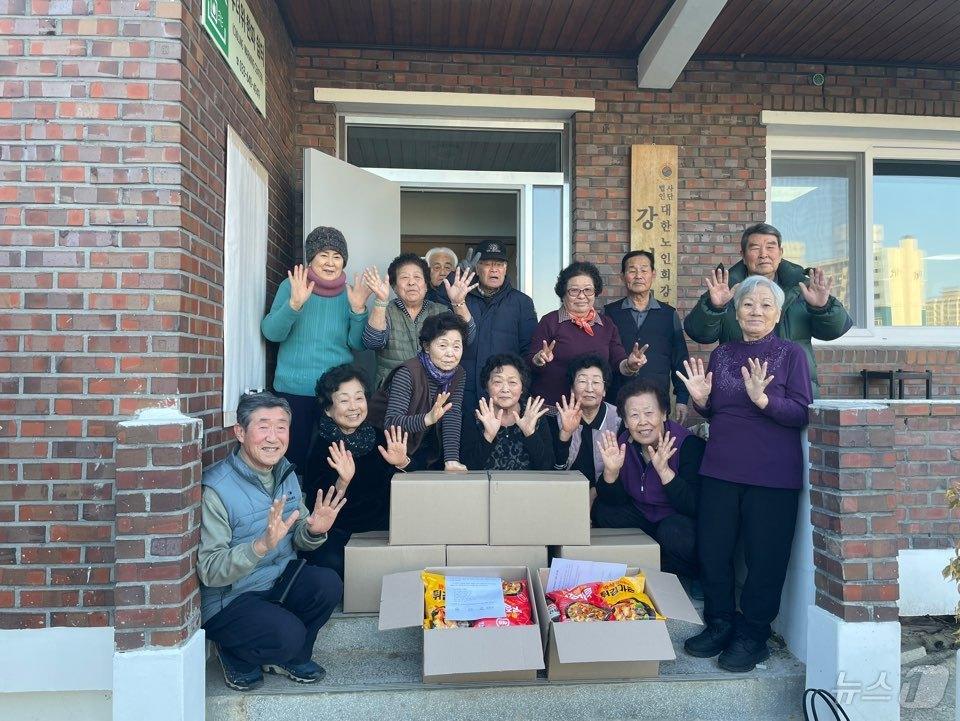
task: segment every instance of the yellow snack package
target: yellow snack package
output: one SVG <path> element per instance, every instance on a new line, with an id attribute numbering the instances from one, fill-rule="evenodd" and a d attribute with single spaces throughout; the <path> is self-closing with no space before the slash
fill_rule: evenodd
<path id="1" fill-rule="evenodd" d="M 642 573 L 635 576 L 626 576 L 613 581 L 603 583 L 598 590 L 598 594 L 613 610 L 609 618 L 612 621 L 637 620 L 667 620 L 657 612 L 652 601 L 644 591 L 646 581 Z"/>
<path id="2" fill-rule="evenodd" d="M 425 616 L 423 625 L 424 629 L 469 627 L 469 622 L 463 621 L 447 621 L 445 617 L 445 577 L 439 574 L 422 571 L 421 575 L 424 585 Z"/>

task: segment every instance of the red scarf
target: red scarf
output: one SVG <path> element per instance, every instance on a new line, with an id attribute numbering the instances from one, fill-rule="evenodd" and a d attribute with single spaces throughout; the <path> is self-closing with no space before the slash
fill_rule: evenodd
<path id="1" fill-rule="evenodd" d="M 579 316 L 567 311 L 572 323 L 578 327 L 590 336 L 594 336 L 592 325 L 596 318 L 597 313 L 595 308 L 591 308 L 588 312 Z"/>
<path id="2" fill-rule="evenodd" d="M 308 266 L 307 271 L 308 281 L 314 281 L 313 294 L 323 297 L 333 297 L 341 294 L 344 290 L 346 286 L 346 277 L 345 273 L 341 273 L 340 277 L 332 281 L 324 280 Z"/>

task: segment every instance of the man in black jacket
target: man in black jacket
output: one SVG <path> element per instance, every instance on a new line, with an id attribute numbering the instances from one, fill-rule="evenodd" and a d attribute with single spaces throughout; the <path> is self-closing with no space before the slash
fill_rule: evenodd
<path id="1" fill-rule="evenodd" d="M 491 356 L 510 352 L 525 357 L 538 320 L 532 298 L 511 286 L 507 274 L 508 267 L 506 249 L 499 241 L 488 240 L 481 243 L 475 251 L 479 259 L 476 265 L 476 280 L 479 286 L 469 293 L 465 301 L 477 328 L 476 340 L 465 348 L 461 362 L 465 372 L 463 411 L 465 417 L 471 418 L 483 391 L 477 387 L 480 371 Z M 441 284 L 439 291 L 442 303 L 451 305 Z"/>
<path id="2" fill-rule="evenodd" d="M 636 343 L 641 346 L 649 346 L 646 351 L 647 362 L 634 378 L 651 378 L 669 392 L 671 381 L 676 398 L 676 420 L 683 425 L 687 418 L 689 394 L 675 372 L 683 369 L 683 362 L 690 358 L 678 312 L 671 305 L 657 300 L 652 292 L 655 278 L 655 262 L 653 253 L 645 250 L 630 251 L 621 260 L 621 270 L 627 296 L 606 305 L 603 312 L 616 323 L 624 349 L 631 348 Z M 607 397 L 608 401 L 614 402 L 621 387 L 631 379 L 615 378 Z"/>

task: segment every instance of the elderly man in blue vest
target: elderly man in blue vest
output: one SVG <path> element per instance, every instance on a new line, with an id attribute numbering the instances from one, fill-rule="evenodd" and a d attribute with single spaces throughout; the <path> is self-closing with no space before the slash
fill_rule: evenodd
<path id="1" fill-rule="evenodd" d="M 198 569 L 201 586 L 201 615 L 207 638 L 216 643 L 227 686 L 243 692 L 263 684 L 263 671 L 282 675 L 302 684 L 316 683 L 326 674 L 323 668 L 311 660 L 316 636 L 342 597 L 342 583 L 334 570 L 304 565 L 296 550 L 311 551 L 322 545 L 346 499 L 338 492 L 318 495 L 312 514 L 305 506 L 294 467 L 283 457 L 288 447 L 291 412 L 287 401 L 268 392 L 244 393 L 238 405 L 234 433 L 240 444 L 228 456 L 205 471 L 202 478 L 202 517 Z"/>

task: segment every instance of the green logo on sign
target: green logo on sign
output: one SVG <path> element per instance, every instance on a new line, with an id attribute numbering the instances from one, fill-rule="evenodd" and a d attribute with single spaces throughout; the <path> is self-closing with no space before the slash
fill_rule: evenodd
<path id="1" fill-rule="evenodd" d="M 204 0 L 203 15 L 204 25 L 218 47 L 224 56 L 229 56 L 228 30 L 229 26 L 228 7 L 228 0 Z"/>

